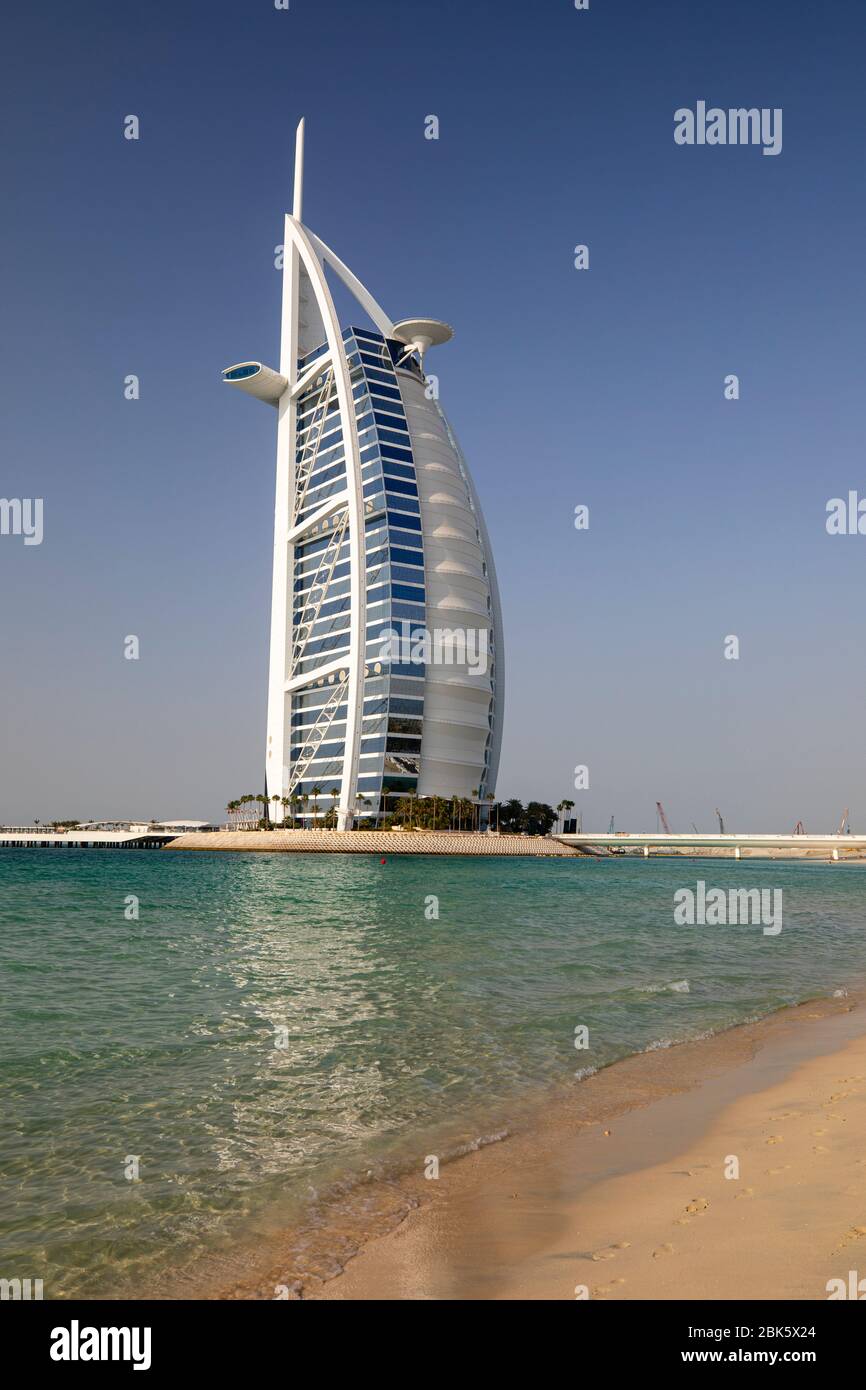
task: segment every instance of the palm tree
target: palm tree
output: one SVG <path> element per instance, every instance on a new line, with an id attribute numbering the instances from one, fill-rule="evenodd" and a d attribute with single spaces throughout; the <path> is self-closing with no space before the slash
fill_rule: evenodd
<path id="1" fill-rule="evenodd" d="M 472 804 L 471 820 L 470 823 L 474 829 L 478 830 L 478 807 L 479 787 L 471 790 Z"/>
<path id="2" fill-rule="evenodd" d="M 524 828 L 523 824 L 525 816 L 523 804 L 517 798 L 512 798 L 505 804 L 504 808 L 507 828 L 512 833 L 518 833 Z"/>
<path id="3" fill-rule="evenodd" d="M 575 803 L 570 800 L 564 800 L 561 804 L 562 808 L 567 812 L 574 808 Z"/>
<path id="4" fill-rule="evenodd" d="M 286 818 L 286 814 L 289 810 L 290 806 L 290 799 L 286 796 L 280 797 L 280 803 L 283 810 L 283 822 L 285 825 Z"/>
<path id="5" fill-rule="evenodd" d="M 329 794 L 332 799 L 332 803 L 331 810 L 335 818 L 336 817 L 337 809 L 337 803 L 340 793 L 340 788 L 336 787 L 331 787 Z"/>
<path id="6" fill-rule="evenodd" d="M 311 788 L 310 792 L 313 802 L 313 829 L 316 829 L 317 805 L 317 799 L 322 793 L 322 789 L 318 784 L 314 784 Z"/>
<path id="7" fill-rule="evenodd" d="M 377 826 L 383 825 L 388 815 L 388 797 L 393 794 L 393 789 L 388 783 L 383 783 L 380 796 Z"/>
<path id="8" fill-rule="evenodd" d="M 301 805 L 301 799 L 297 794 L 293 794 L 289 799 L 292 810 L 292 827 L 295 828 L 297 813 Z"/>
<path id="9" fill-rule="evenodd" d="M 495 800 L 494 794 L 489 792 L 485 795 L 485 799 L 488 804 L 488 815 L 487 824 L 488 832 L 491 828 L 491 823 L 493 807 Z"/>

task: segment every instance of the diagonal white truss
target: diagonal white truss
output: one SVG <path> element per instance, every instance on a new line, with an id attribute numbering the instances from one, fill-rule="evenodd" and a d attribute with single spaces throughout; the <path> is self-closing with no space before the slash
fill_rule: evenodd
<path id="1" fill-rule="evenodd" d="M 346 508 L 332 517 L 333 529 L 329 536 L 327 545 L 322 550 L 312 582 L 307 590 L 303 608 L 297 615 L 293 624 L 292 651 L 289 673 L 294 677 L 325 597 L 340 553 L 348 524 L 349 514 Z"/>
<path id="2" fill-rule="evenodd" d="M 311 477 L 316 465 L 334 390 L 334 374 L 333 367 L 329 367 L 326 372 L 309 420 L 303 432 L 305 439 L 299 451 L 299 457 L 296 465 L 295 486 L 292 521 L 293 526 L 303 508 Z"/>
<path id="3" fill-rule="evenodd" d="M 291 772 L 286 795 L 291 796 L 302 780 L 308 767 L 316 756 L 347 690 L 349 678 L 347 673 L 341 682 L 336 684 L 307 735 L 304 743 L 292 763 Z"/>

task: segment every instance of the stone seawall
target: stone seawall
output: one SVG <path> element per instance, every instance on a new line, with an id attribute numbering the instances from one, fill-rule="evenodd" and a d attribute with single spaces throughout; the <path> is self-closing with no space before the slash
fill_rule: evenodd
<path id="1" fill-rule="evenodd" d="M 258 830 L 254 831 L 225 831 L 184 834 L 164 847 L 168 850 L 305 852 L 312 853 L 398 854 L 572 857 L 582 857 L 581 851 L 548 838 L 459 833 L 365 831 Z"/>

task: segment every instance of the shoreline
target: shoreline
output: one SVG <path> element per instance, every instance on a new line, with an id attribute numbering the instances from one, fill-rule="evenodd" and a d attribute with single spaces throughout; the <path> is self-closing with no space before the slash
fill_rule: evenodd
<path id="1" fill-rule="evenodd" d="M 161 847 L 166 851 L 399 855 L 435 855 L 535 857 L 645 862 L 662 859 L 718 859 L 728 863 L 769 860 L 821 863 L 865 863 L 866 856 L 851 850 L 837 861 L 832 861 L 828 850 L 818 848 L 776 848 L 742 847 L 738 859 L 727 849 L 712 847 L 695 848 L 672 846 L 652 850 L 646 859 L 638 850 L 611 853 L 605 849 L 596 851 L 564 843 L 555 837 L 486 834 L 477 832 L 394 831 L 281 829 L 192 832 L 180 836 Z"/>
<path id="2" fill-rule="evenodd" d="M 453 1165 L 434 1203 L 413 1210 L 395 1230 L 366 1244 L 341 1275 L 305 1295 L 326 1300 L 403 1299 L 515 1300 L 599 1299 L 826 1299 L 828 1282 L 866 1263 L 866 1015 L 861 1002 L 821 1000 L 787 1009 L 756 1023 L 680 1048 L 706 1054 L 709 1074 L 682 1089 L 643 1098 L 616 1116 L 576 1128 L 561 1116 L 536 1135 L 520 1135 L 494 1152 L 484 1150 Z M 623 1080 L 646 1053 L 605 1069 Z"/>
<path id="3" fill-rule="evenodd" d="M 800 1211 L 807 1199 L 814 1208 L 811 1224 L 839 1227 L 840 1239 L 866 1220 L 866 1016 L 860 997 L 815 999 L 690 1042 L 630 1055 L 588 1076 L 556 1100 L 538 1100 L 502 1131 L 468 1143 L 461 1155 L 442 1162 L 438 1181 L 423 1177 L 430 1153 L 419 1153 L 414 1172 L 369 1174 L 371 1179 L 325 1198 L 314 1216 L 291 1227 L 258 1231 L 256 1244 L 240 1246 L 225 1258 L 205 1258 L 155 1295 L 219 1299 L 430 1300 L 573 1299 L 579 1286 L 596 1298 L 826 1298 L 817 1276 L 847 1275 L 840 1261 L 804 1242 Z M 759 1248 L 748 1256 L 764 1284 L 745 1293 L 742 1253 L 736 1242 L 744 1224 Z M 742 1178 L 726 1181 L 722 1164 L 738 1154 Z M 733 1232 L 735 1245 L 725 1265 L 716 1254 Z M 846 1092 L 841 1108 L 829 1096 Z"/>

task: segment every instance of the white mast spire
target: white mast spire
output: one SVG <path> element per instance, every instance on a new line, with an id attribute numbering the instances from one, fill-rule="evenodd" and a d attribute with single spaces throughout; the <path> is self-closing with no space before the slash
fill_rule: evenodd
<path id="1" fill-rule="evenodd" d="M 297 127 L 295 151 L 293 212 L 293 216 L 297 221 L 302 221 L 303 186 L 305 118 L 302 117 Z"/>

